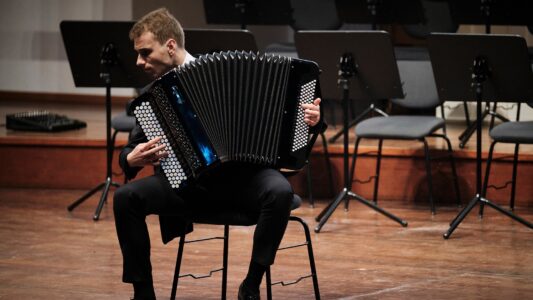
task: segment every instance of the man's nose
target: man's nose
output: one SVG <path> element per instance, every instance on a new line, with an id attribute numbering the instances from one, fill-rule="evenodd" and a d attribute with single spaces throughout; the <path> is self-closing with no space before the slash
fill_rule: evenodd
<path id="1" fill-rule="evenodd" d="M 138 55 L 136 63 L 136 65 L 140 67 L 144 66 L 146 62 L 144 58 L 140 55 Z"/>

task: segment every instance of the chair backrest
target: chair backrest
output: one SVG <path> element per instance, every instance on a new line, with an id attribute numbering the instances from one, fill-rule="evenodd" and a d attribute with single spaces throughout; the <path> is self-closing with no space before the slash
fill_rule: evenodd
<path id="1" fill-rule="evenodd" d="M 454 22 L 452 18 L 448 1 L 422 0 L 421 3 L 424 10 L 425 18 L 425 22 L 421 24 L 410 24 L 402 25 L 407 34 L 415 38 L 424 39 L 428 37 L 431 32 L 456 32 L 459 26 Z"/>
<path id="2" fill-rule="evenodd" d="M 392 102 L 396 105 L 412 109 L 428 109 L 438 107 L 441 103 L 438 95 L 430 60 L 407 60 L 405 61 L 398 61 L 398 68 L 403 86 L 402 86 L 405 96 L 403 99 L 392 99 Z"/>
<path id="3" fill-rule="evenodd" d="M 291 26 L 295 31 L 300 30 L 333 30 L 338 29 L 342 25 L 340 20 L 338 17 L 335 2 L 334 0 L 291 0 L 293 22 Z"/>

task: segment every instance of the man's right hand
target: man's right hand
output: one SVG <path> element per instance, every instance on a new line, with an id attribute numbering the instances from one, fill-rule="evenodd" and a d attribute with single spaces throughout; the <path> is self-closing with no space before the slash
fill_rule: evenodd
<path id="1" fill-rule="evenodd" d="M 167 157 L 168 153 L 165 149 L 165 145 L 161 144 L 157 144 L 163 139 L 161 137 L 157 137 L 147 142 L 139 144 L 127 155 L 127 161 L 130 167 L 142 167 L 148 165 L 159 165 L 161 159 Z"/>

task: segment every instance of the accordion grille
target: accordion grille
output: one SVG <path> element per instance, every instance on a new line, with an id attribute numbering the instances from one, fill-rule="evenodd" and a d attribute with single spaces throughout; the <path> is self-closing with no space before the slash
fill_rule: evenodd
<path id="1" fill-rule="evenodd" d="M 282 125 L 282 117 L 285 104 L 285 98 L 290 68 L 290 58 L 270 55 L 257 55 L 245 52 L 224 52 L 200 57 L 194 61 L 181 67 L 176 70 L 177 81 L 181 83 L 180 89 L 193 107 L 207 134 L 222 161 L 240 161 L 273 166 L 277 160 L 277 153 Z"/>

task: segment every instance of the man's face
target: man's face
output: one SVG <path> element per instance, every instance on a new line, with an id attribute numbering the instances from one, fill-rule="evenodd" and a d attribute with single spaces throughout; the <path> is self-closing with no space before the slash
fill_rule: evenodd
<path id="1" fill-rule="evenodd" d="M 134 48 L 138 55 L 136 65 L 142 68 L 144 71 L 155 79 L 159 77 L 168 71 L 173 67 L 173 63 L 171 55 L 169 54 L 169 50 L 166 44 L 162 45 L 156 40 L 152 32 L 144 32 L 142 35 L 134 39 Z"/>

